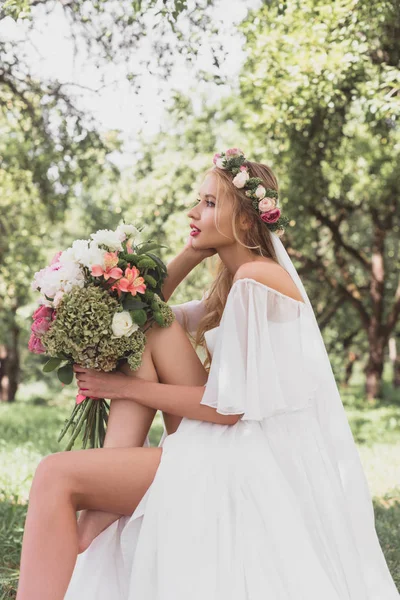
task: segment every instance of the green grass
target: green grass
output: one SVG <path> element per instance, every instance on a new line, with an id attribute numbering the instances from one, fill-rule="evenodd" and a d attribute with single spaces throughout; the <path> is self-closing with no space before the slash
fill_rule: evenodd
<path id="1" fill-rule="evenodd" d="M 74 403 L 68 388 L 54 392 L 33 386 L 21 386 L 17 404 L 0 404 L 0 530 L 0 600 L 15 600 L 24 523 L 30 487 L 35 469 L 43 456 L 62 450 L 62 445 L 57 442 L 57 436 Z M 400 590 L 400 487 L 398 466 L 400 453 L 400 397 L 389 390 L 385 392 L 385 400 L 375 402 L 373 406 L 366 406 L 361 385 L 354 385 L 340 391 L 372 494 L 378 536 L 390 570 L 397 585 Z M 157 413 L 150 434 L 150 441 L 153 446 L 158 444 L 162 433 L 161 414 Z M 74 449 L 80 449 L 78 443 Z"/>

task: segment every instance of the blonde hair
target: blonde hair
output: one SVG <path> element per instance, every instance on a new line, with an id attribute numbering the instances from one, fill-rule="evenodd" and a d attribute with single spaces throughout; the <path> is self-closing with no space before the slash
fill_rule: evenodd
<path id="1" fill-rule="evenodd" d="M 244 190 L 232 184 L 233 174 L 229 171 L 216 167 L 212 167 L 204 173 L 204 178 L 211 173 L 217 177 L 216 227 L 219 232 L 219 207 L 228 200 L 232 203 L 232 229 L 235 240 L 242 246 L 247 248 L 256 256 L 268 257 L 278 262 L 267 226 L 260 218 L 253 206 L 250 198 L 245 195 Z M 203 365 L 208 372 L 211 362 L 211 357 L 205 341 L 205 332 L 219 325 L 231 286 L 234 278 L 221 260 L 217 255 L 217 262 L 214 270 L 215 277 L 203 301 L 205 305 L 205 314 L 199 322 L 195 336 L 193 336 L 188 332 L 185 319 L 184 328 L 194 343 L 196 348 L 201 345 L 207 355 Z M 243 164 L 248 167 L 250 177 L 256 177 L 261 178 L 263 186 L 278 191 L 278 182 L 271 169 L 267 165 L 246 160 Z M 240 228 L 241 219 L 249 224 L 248 229 Z"/>

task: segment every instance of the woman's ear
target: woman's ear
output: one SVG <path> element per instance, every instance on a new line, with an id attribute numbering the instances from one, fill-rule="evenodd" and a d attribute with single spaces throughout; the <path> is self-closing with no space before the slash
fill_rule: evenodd
<path id="1" fill-rule="evenodd" d="M 247 231 L 251 226 L 251 223 L 246 215 L 244 215 L 240 217 L 240 228 Z"/>

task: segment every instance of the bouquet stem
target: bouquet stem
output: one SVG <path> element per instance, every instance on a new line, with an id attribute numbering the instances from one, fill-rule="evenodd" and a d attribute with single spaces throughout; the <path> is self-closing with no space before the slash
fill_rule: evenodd
<path id="1" fill-rule="evenodd" d="M 103 447 L 105 436 L 105 429 L 104 425 L 108 420 L 108 414 L 109 406 L 105 399 L 96 399 L 88 398 L 79 404 L 75 405 L 70 417 L 59 437 L 59 442 L 72 424 L 72 434 L 64 450 L 67 451 L 71 450 L 75 442 L 83 427 L 84 427 L 83 444 L 83 448 L 86 448 L 88 442 L 90 439 L 90 448 L 99 448 Z M 74 417 L 79 414 L 78 421 L 74 424 Z"/>

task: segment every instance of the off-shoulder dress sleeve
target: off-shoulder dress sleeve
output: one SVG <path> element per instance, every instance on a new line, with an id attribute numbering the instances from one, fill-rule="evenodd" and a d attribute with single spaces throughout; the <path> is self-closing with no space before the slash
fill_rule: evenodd
<path id="1" fill-rule="evenodd" d="M 217 333 L 207 384 L 200 403 L 215 408 L 218 413 L 226 415 L 242 414 L 242 420 L 261 420 L 273 414 L 301 409 L 310 403 L 317 386 L 316 376 L 313 371 L 314 355 L 319 351 L 312 338 L 308 334 L 307 307 L 303 302 L 295 300 L 251 278 L 243 278 L 237 280 L 231 287 Z"/>
<path id="2" fill-rule="evenodd" d="M 185 318 L 187 321 L 188 332 L 193 335 L 196 331 L 200 320 L 205 313 L 205 305 L 204 301 L 206 296 L 205 292 L 200 300 L 194 299 L 184 303 L 172 305 L 169 305 L 179 323 L 184 327 Z"/>

